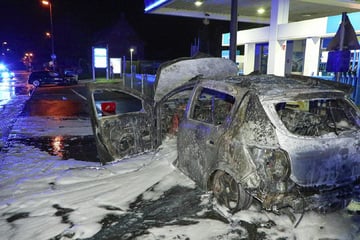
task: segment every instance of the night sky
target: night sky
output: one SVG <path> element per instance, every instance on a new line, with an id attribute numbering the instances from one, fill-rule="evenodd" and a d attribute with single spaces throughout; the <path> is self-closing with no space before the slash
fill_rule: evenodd
<path id="1" fill-rule="evenodd" d="M 114 25 L 123 16 L 133 28 L 145 45 L 144 60 L 166 60 L 190 55 L 190 47 L 197 36 L 208 37 L 211 43 L 210 52 L 215 48 L 220 49 L 221 32 L 227 32 L 229 28 L 229 23 L 222 21 L 210 21 L 209 25 L 205 26 L 201 19 L 195 19 L 183 17 L 165 16 L 144 13 L 144 0 L 53 0 L 53 14 L 55 49 L 56 54 L 59 60 L 67 58 L 77 60 L 81 58 L 87 59 L 91 58 L 91 49 L 97 36 L 106 29 Z M 33 52 L 38 61 L 47 60 L 51 52 L 51 41 L 45 37 L 45 32 L 50 30 L 50 20 L 48 8 L 42 6 L 40 0 L 0 0 L 1 13 L 0 42 L 6 41 L 12 52 L 8 55 L 6 60 L 10 61 L 19 60 L 27 50 Z"/>

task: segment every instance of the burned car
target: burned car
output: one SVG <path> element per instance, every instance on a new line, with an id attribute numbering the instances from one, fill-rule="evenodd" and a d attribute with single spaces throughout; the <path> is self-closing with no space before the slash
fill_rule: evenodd
<path id="1" fill-rule="evenodd" d="M 178 158 L 174 164 L 206 191 L 212 191 L 217 201 L 233 212 L 249 207 L 255 198 L 266 210 L 277 211 L 289 207 L 299 212 L 309 209 L 327 210 L 345 207 L 352 198 L 360 195 L 360 112 L 348 96 L 350 90 L 346 85 L 313 78 L 300 76 L 280 77 L 268 75 L 258 75 L 236 76 L 237 69 L 235 64 L 228 60 L 215 58 L 183 59 L 163 65 L 158 71 L 155 97 L 148 100 L 129 90 L 115 90 L 127 96 L 118 103 L 109 100 L 100 89 L 106 87 L 100 85 L 90 88 L 92 93 L 93 111 L 96 115 L 94 123 L 98 148 L 104 162 L 153 149 L 160 145 L 162 140 L 167 133 L 177 134 Z M 131 106 L 137 102 L 138 106 L 131 111 L 122 112 L 117 106 Z M 107 107 L 112 113 L 103 115 Z"/>
<path id="2" fill-rule="evenodd" d="M 327 210 L 344 206 L 349 202 L 354 194 L 359 194 L 360 160 L 360 117 L 358 109 L 346 96 L 345 92 L 338 90 L 339 84 L 308 78 L 255 75 L 234 77 L 220 81 L 206 80 L 196 86 L 188 106 L 188 110 L 179 127 L 178 134 L 178 154 L 177 166 L 193 179 L 203 188 L 212 191 L 217 199 L 232 211 L 248 208 L 254 198 L 260 201 L 263 207 L 269 210 L 275 210 L 290 206 L 297 211 L 302 211 L 306 208 Z"/>

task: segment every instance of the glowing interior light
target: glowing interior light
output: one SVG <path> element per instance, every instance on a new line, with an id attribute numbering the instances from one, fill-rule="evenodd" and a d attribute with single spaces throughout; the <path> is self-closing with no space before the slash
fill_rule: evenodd
<path id="1" fill-rule="evenodd" d="M 263 8 L 259 8 L 257 11 L 258 14 L 264 14 L 265 13 L 265 9 Z"/>
<path id="2" fill-rule="evenodd" d="M 194 2 L 195 6 L 199 7 L 204 3 L 202 2 L 204 1 L 198 0 Z"/>

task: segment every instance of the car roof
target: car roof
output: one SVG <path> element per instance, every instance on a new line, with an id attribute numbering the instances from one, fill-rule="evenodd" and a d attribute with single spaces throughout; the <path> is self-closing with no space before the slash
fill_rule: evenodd
<path id="1" fill-rule="evenodd" d="M 60 76 L 60 73 L 56 71 L 44 70 L 40 70 L 42 71 L 35 71 L 30 74 L 31 75 L 48 75 L 52 73 L 53 74 L 59 74 Z"/>
<path id="2" fill-rule="evenodd" d="M 206 80 L 212 82 L 207 85 L 215 89 L 221 89 L 226 84 L 235 91 L 239 88 L 242 88 L 242 91 L 251 90 L 255 92 L 261 98 L 265 100 L 273 98 L 277 96 L 282 98 L 285 96 L 299 96 L 302 94 L 317 93 L 324 92 L 323 97 L 326 97 L 326 93 L 332 92 L 338 96 L 351 93 L 352 87 L 348 85 L 318 78 L 296 75 L 291 75 L 283 77 L 272 75 L 258 74 L 254 73 L 249 75 L 237 75 L 238 68 L 234 62 L 228 59 L 200 56 L 191 58 L 180 58 L 162 64 L 158 70 L 155 84 L 156 88 L 155 101 L 158 101 L 173 89 L 187 83 L 194 81 L 198 81 L 205 85 Z"/>
<path id="3" fill-rule="evenodd" d="M 289 96 L 309 94 L 325 92 L 331 92 L 342 95 L 351 93 L 352 87 L 349 85 L 344 84 L 312 77 L 294 75 L 282 77 L 280 76 L 260 74 L 255 74 L 253 75 L 248 75 L 228 77 L 223 81 L 229 84 L 236 88 L 248 89 L 253 91 L 257 94 L 264 99 L 269 99 L 273 98 L 277 96 L 284 96 L 289 95 Z"/>

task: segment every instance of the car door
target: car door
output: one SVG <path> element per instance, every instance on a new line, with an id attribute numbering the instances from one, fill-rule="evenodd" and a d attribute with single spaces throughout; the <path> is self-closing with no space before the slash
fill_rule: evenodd
<path id="1" fill-rule="evenodd" d="M 156 143 L 156 129 L 154 123 L 154 112 L 153 101 L 135 90 L 123 88 L 118 83 L 108 84 L 88 84 L 92 124 L 96 141 L 99 158 L 102 163 L 109 162 L 153 149 Z"/>
<path id="2" fill-rule="evenodd" d="M 178 146 L 179 156 L 178 163 L 180 168 L 185 170 L 191 177 L 193 179 L 201 185 L 206 183 L 208 171 L 217 159 L 217 154 L 218 148 L 222 141 L 222 137 L 230 120 L 229 115 L 235 102 L 235 97 L 227 93 L 209 88 L 201 87 L 197 88 L 191 103 L 187 117 L 183 120 L 178 137 Z"/>

